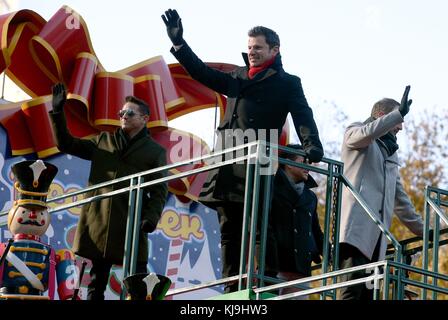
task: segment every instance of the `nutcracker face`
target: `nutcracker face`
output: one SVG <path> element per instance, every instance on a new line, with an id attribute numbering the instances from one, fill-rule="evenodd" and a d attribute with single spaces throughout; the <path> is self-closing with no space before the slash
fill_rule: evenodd
<path id="1" fill-rule="evenodd" d="M 8 227 L 12 234 L 27 234 L 39 236 L 43 235 L 46 231 L 49 225 L 50 221 L 50 216 L 46 208 L 40 207 L 35 207 L 13 206 L 9 212 L 8 217 Z"/>

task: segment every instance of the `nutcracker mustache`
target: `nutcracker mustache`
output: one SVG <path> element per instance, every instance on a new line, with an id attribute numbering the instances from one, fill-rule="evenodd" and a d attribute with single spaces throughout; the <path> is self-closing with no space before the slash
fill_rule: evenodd
<path id="1" fill-rule="evenodd" d="M 42 225 L 38 222 L 34 220 L 28 220 L 24 222 L 22 222 L 19 224 L 26 225 L 31 225 L 40 226 Z"/>

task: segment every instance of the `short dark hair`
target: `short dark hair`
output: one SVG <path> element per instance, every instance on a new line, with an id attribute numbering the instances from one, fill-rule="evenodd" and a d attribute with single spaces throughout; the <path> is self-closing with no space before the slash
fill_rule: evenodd
<path id="1" fill-rule="evenodd" d="M 143 100 L 131 95 L 127 96 L 126 95 L 125 102 L 130 102 L 135 104 L 138 105 L 139 109 L 140 112 L 145 115 L 150 115 L 150 112 L 149 105 Z"/>
<path id="2" fill-rule="evenodd" d="M 271 29 L 267 28 L 263 26 L 255 26 L 248 31 L 248 36 L 251 37 L 256 37 L 261 35 L 265 37 L 266 42 L 269 46 L 270 50 L 271 49 L 276 46 L 280 47 L 280 41 L 279 37 L 277 33 Z"/>
<path id="3" fill-rule="evenodd" d="M 290 161 L 294 161 L 300 156 L 304 156 L 293 153 L 281 150 L 279 152 L 279 157 L 285 159 L 292 160 Z M 285 147 L 297 150 L 304 150 L 301 144 L 289 144 Z M 284 163 L 280 163 L 279 166 L 280 168 L 284 169 L 285 165 Z"/>
<path id="4" fill-rule="evenodd" d="M 371 116 L 376 119 L 377 118 L 383 114 L 387 114 L 393 111 L 396 107 L 400 105 L 396 100 L 388 98 L 383 98 L 374 104 L 373 108 L 372 106 Z"/>

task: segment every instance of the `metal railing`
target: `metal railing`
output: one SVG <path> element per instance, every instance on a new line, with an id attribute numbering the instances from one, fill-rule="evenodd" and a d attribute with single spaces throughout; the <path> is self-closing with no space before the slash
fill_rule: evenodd
<path id="1" fill-rule="evenodd" d="M 373 299 L 378 300 L 381 296 L 384 301 L 391 298 L 397 299 L 396 291 L 400 289 L 400 283 L 425 290 L 430 290 L 437 293 L 448 295 L 448 289 L 438 286 L 436 280 L 448 281 L 448 276 L 414 267 L 402 263 L 398 263 L 393 261 L 385 260 L 358 266 L 309 277 L 254 289 L 256 299 L 260 299 L 263 293 L 288 288 L 296 288 L 301 290 L 286 294 L 282 294 L 266 299 L 271 300 L 284 300 L 314 294 L 318 294 L 322 295 L 326 292 L 351 286 L 363 284 L 373 290 Z M 413 280 L 406 277 L 400 279 L 394 269 L 400 269 L 404 272 L 411 272 L 433 278 L 434 279 L 432 284 L 422 281 Z M 323 279 L 336 279 L 341 276 L 360 271 L 364 271 L 366 276 L 346 281 L 334 282 L 330 284 L 323 284 Z M 309 285 L 314 282 L 322 282 L 322 284 L 311 288 Z M 304 289 L 306 284 L 308 289 Z M 395 290 L 390 289 L 395 286 Z"/>
<path id="2" fill-rule="evenodd" d="M 246 144 L 216 152 L 206 155 L 156 168 L 87 187 L 70 193 L 47 199 L 48 204 L 56 204 L 62 200 L 79 196 L 106 187 L 110 187 L 125 182 L 129 182 L 129 186 L 69 203 L 57 206 L 48 210 L 50 214 L 87 204 L 91 202 L 98 201 L 114 196 L 126 193 L 129 193 L 129 205 L 128 216 L 125 239 L 125 250 L 123 260 L 123 278 L 136 272 L 138 246 L 140 215 L 142 197 L 144 188 L 161 183 L 167 183 L 170 181 L 179 179 L 204 172 L 235 163 L 257 162 L 257 155 L 259 147 L 259 142 L 252 142 Z M 145 182 L 143 177 L 160 172 L 170 172 L 169 176 Z M 190 164 L 204 164 L 201 167 L 183 172 L 175 170 L 174 174 L 169 171 Z M 0 212 L 0 217 L 6 216 L 8 211 Z M 235 279 L 222 279 L 223 283 Z M 122 286 L 122 299 L 124 296 L 124 286 Z M 225 160 L 216 160 L 224 156 Z M 238 156 L 232 156 L 236 152 Z M 258 193 L 257 189 L 254 193 Z"/>
<path id="3" fill-rule="evenodd" d="M 279 150 L 305 156 L 303 151 L 280 146 L 273 144 L 269 145 L 270 152 L 268 156 L 261 151 L 266 147 L 264 142 L 257 141 L 220 151 L 120 178 L 46 200 L 50 203 L 56 203 L 62 200 L 75 197 L 105 187 L 129 181 L 129 186 L 52 208 L 48 212 L 53 213 L 125 193 L 129 193 L 129 207 L 125 241 L 125 252 L 123 260 L 123 277 L 136 272 L 136 258 L 139 234 L 140 214 L 143 188 L 160 183 L 164 183 L 237 163 L 247 163 L 246 182 L 240 261 L 239 275 L 188 287 L 168 291 L 168 296 L 218 285 L 237 280 L 239 289 L 249 288 L 255 283 L 256 292 L 262 292 L 261 288 L 273 288 L 265 285 L 265 281 L 273 282 L 271 278 L 264 275 L 269 207 L 271 175 L 259 175 L 262 167 L 267 165 L 271 166 L 276 162 L 306 169 L 326 176 L 326 187 L 323 260 L 321 266 L 322 273 L 318 278 L 322 280 L 322 290 L 313 292 L 322 292 L 323 299 L 328 296 L 336 299 L 337 275 L 348 273 L 348 269 L 338 274 L 339 242 L 339 230 L 342 186 L 346 187 L 363 208 L 367 217 L 373 221 L 392 244 L 395 250 L 393 261 L 396 267 L 394 275 L 390 276 L 397 284 L 396 298 L 401 300 L 404 283 L 408 283 L 402 273 L 404 267 L 402 263 L 403 247 L 377 217 L 343 174 L 343 163 L 323 157 L 320 167 L 274 157 Z M 203 163 L 201 167 L 183 172 L 176 171 L 165 177 L 145 182 L 144 177 L 157 172 L 168 172 L 173 169 L 187 165 Z M 259 257 L 255 254 L 256 248 L 257 221 L 258 217 L 260 194 L 259 190 L 262 179 L 264 179 L 263 205 L 261 206 L 260 253 Z M 433 198 L 428 196 L 427 202 L 444 222 L 448 224 L 448 220 L 438 206 L 445 203 L 439 197 Z M 425 231 L 423 250 L 428 250 L 428 232 Z M 295 281 L 293 285 L 299 285 L 303 282 L 310 281 L 312 277 Z M 329 273 L 331 249 L 333 252 L 332 271 Z M 427 213 L 425 217 L 425 230 L 429 228 Z M 333 236 L 333 249 L 330 248 L 330 236 Z M 442 194 L 442 190 L 428 188 L 431 192 L 436 191 Z M 434 242 L 433 251 L 437 249 L 438 243 Z M 438 222 L 435 223 L 435 232 L 438 232 Z M 7 211 L 0 213 L 0 217 L 6 215 Z M 257 258 L 258 269 L 254 267 Z M 423 273 L 426 277 L 433 274 Z M 332 285 L 327 284 L 332 278 Z M 423 269 L 428 267 L 427 261 Z M 232 156 L 236 152 L 238 156 Z"/>
<path id="4" fill-rule="evenodd" d="M 341 274 L 351 273 L 350 269 L 346 269 L 340 273 L 336 272 L 338 268 L 339 246 L 339 229 L 342 186 L 346 186 L 364 209 L 367 217 L 374 221 L 380 230 L 392 244 L 395 249 L 394 261 L 399 264 L 402 260 L 402 246 L 377 217 L 347 179 L 343 175 L 343 163 L 331 159 L 323 158 L 321 164 L 326 164 L 327 168 L 316 167 L 305 163 L 299 163 L 286 159 L 270 159 L 272 161 L 302 168 L 327 176 L 325 207 L 323 260 L 321 265 L 322 273 L 318 278 L 322 279 L 322 288 L 327 288 L 315 292 L 322 292 L 321 299 L 329 296 L 335 299 L 336 295 L 335 289 L 344 286 L 344 284 L 334 285 L 337 281 L 336 277 Z M 264 198 L 264 204 L 261 211 L 262 223 L 260 241 L 260 252 L 258 270 L 254 270 L 256 256 L 255 253 L 257 217 L 259 194 L 258 190 L 260 183 L 259 166 L 255 166 L 247 166 L 243 229 L 243 234 L 240 259 L 240 270 L 239 275 L 228 278 L 233 280 L 238 279 L 238 286 L 239 290 L 245 289 L 242 280 L 246 278 L 245 288 L 252 288 L 255 280 L 259 281 L 254 287 L 255 292 L 261 288 L 275 288 L 282 284 L 274 284 L 274 287 L 264 285 L 265 280 L 273 283 L 283 283 L 279 280 L 264 276 L 265 253 L 268 213 L 268 206 L 266 202 L 270 197 L 270 190 L 265 189 Z M 168 296 L 202 289 L 224 283 L 224 281 L 214 281 L 190 287 L 177 289 L 168 291 Z M 305 152 L 272 144 L 270 157 L 278 150 L 304 156 Z M 331 223 L 333 223 L 333 272 L 329 272 L 330 250 L 329 244 Z M 401 287 L 400 281 L 403 277 L 401 268 L 396 268 L 396 274 L 394 278 Z M 310 277 L 283 284 L 292 283 L 299 286 L 311 279 Z M 364 282 L 361 280 L 354 280 L 345 284 L 352 285 Z M 333 284 L 328 287 L 326 283 L 332 279 Z M 402 294 L 397 293 L 397 298 L 402 298 Z M 265 187 L 271 184 L 264 182 Z M 246 265 L 245 257 L 249 257 Z M 367 278 L 369 282 L 373 278 Z M 260 289 L 260 293 L 266 291 Z M 249 240 L 249 246 L 246 245 Z"/>
<path id="5" fill-rule="evenodd" d="M 439 252 L 440 242 L 439 244 L 440 224 L 441 219 L 446 226 L 448 226 L 448 218 L 440 206 L 448 207 L 448 202 L 442 199 L 442 197 L 448 198 L 448 191 L 433 187 L 427 186 L 425 189 L 425 201 L 424 210 L 425 230 L 423 240 L 423 270 L 429 270 L 429 261 L 430 253 L 429 240 L 432 240 L 432 270 L 434 273 L 438 273 Z M 429 233 L 428 231 L 430 227 L 431 217 L 431 212 L 434 212 L 433 219 L 433 239 L 429 239 Z M 427 291 L 425 288 L 422 295 L 423 299 L 426 299 L 427 295 Z M 432 299 L 437 299 L 437 292 L 433 291 Z M 427 284 L 428 280 L 426 276 L 423 276 L 424 283 Z M 436 286 L 437 284 L 437 278 L 434 279 Z"/>
<path id="6" fill-rule="evenodd" d="M 263 287 L 266 281 L 273 282 L 272 278 L 268 277 L 264 274 L 265 268 L 267 229 L 270 196 L 271 176 L 267 175 L 260 177 L 259 173 L 260 167 L 256 165 L 247 167 L 247 173 L 244 209 L 243 234 L 241 249 L 240 264 L 240 275 L 247 271 L 247 280 L 245 284 L 245 288 L 251 288 L 255 282 L 257 287 Z M 333 235 L 333 249 L 338 254 L 333 254 L 333 269 L 337 271 L 338 260 L 339 240 L 339 218 L 343 164 L 344 163 L 327 158 L 323 158 L 320 165 L 327 168 L 318 167 L 305 163 L 299 163 L 286 159 L 277 157 L 278 151 L 290 153 L 305 157 L 305 153 L 300 150 L 285 147 L 274 144 L 270 144 L 269 163 L 275 167 L 275 163 L 288 165 L 303 168 L 326 176 L 326 198 L 325 205 L 323 261 L 321 265 L 323 274 L 330 270 L 330 231 L 331 225 L 333 222 L 335 232 Z M 260 244 L 259 256 L 255 255 L 257 219 L 260 210 L 262 220 L 260 232 Z M 254 192 L 259 188 L 261 179 L 264 179 L 263 205 L 260 209 L 259 202 L 259 192 Z M 239 279 L 238 290 L 244 289 L 241 279 Z M 254 271 L 255 259 L 258 259 L 257 263 L 258 268 Z M 247 247 L 247 239 L 244 235 L 249 235 L 249 243 Z M 335 292 L 330 292 L 329 295 L 335 295 Z M 247 266 L 246 270 L 246 257 L 248 257 Z M 248 224 L 250 221 L 250 233 Z"/>
<path id="7" fill-rule="evenodd" d="M 359 266 L 343 269 L 322 274 L 272 285 L 254 289 L 257 299 L 259 299 L 262 293 L 293 287 L 300 289 L 300 291 L 280 295 L 267 299 L 272 300 L 283 300 L 302 296 L 306 296 L 311 294 L 322 293 L 322 297 L 325 292 L 361 284 L 372 284 L 372 288 L 375 290 L 374 299 L 378 299 L 378 291 L 380 286 L 379 281 L 384 278 L 384 274 L 383 270 L 387 269 L 388 261 L 380 261 Z M 364 271 L 367 276 L 351 280 L 338 282 L 336 281 L 328 285 L 325 280 L 337 279 L 341 276 L 360 271 Z M 309 284 L 316 281 L 322 281 L 322 285 L 314 288 L 304 289 L 304 285 Z M 373 269 L 373 275 L 370 273 Z"/>

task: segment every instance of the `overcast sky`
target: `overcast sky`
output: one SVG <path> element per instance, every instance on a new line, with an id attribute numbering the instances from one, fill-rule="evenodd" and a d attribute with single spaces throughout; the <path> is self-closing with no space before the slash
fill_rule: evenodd
<path id="1" fill-rule="evenodd" d="M 86 22 L 96 54 L 107 71 L 115 71 L 157 55 L 162 55 L 167 63 L 177 62 L 169 52 L 171 44 L 160 16 L 168 8 L 177 9 L 182 19 L 185 38 L 203 61 L 242 64 L 241 52 L 247 50 L 247 32 L 253 25 L 263 25 L 276 30 L 280 37 L 283 62 L 285 70 L 300 77 L 309 103 L 315 112 L 316 121 L 322 132 L 335 103 L 348 115 L 350 120 L 363 120 L 367 117 L 374 102 L 384 97 L 390 97 L 399 100 L 407 83 L 412 86 L 410 96 L 414 101 L 413 110 L 429 108 L 444 108 L 448 106 L 446 94 L 448 86 L 448 0 L 310 0 L 242 1 L 230 0 L 222 1 L 200 0 L 130 0 L 124 1 L 60 0 L 18 0 L 16 9 L 31 9 L 47 20 L 64 4 L 76 10 Z M 207 131 L 214 130 L 212 121 Z"/>

